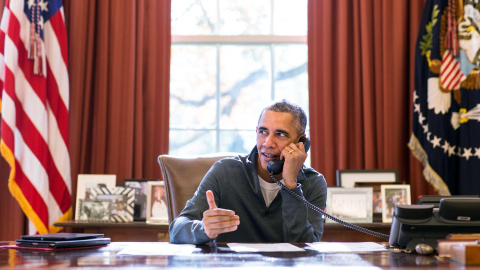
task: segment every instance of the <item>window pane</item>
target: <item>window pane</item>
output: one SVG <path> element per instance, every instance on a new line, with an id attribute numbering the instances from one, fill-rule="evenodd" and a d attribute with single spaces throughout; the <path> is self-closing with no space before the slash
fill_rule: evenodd
<path id="1" fill-rule="evenodd" d="M 215 152 L 216 138 L 214 131 L 204 131 L 182 130 L 173 130 L 171 129 L 169 133 L 170 140 L 169 141 L 169 154 L 177 156 L 193 156 L 202 155 L 210 153 Z"/>
<path id="2" fill-rule="evenodd" d="M 307 45 L 275 45 L 275 99 L 280 99 L 284 98 L 300 105 L 305 111 L 308 118 L 308 84 L 307 61 Z"/>
<path id="3" fill-rule="evenodd" d="M 217 0 L 173 0 L 171 3 L 171 29 L 172 35 L 214 35 L 217 22 Z"/>
<path id="4" fill-rule="evenodd" d="M 220 13 L 222 24 L 220 28 L 220 35 L 271 35 L 271 0 L 220 0 L 219 3 L 221 12 Z"/>
<path id="5" fill-rule="evenodd" d="M 298 35 L 300 36 L 307 35 L 307 0 L 295 0 L 293 5 L 291 0 L 274 0 L 274 35 Z"/>
<path id="6" fill-rule="evenodd" d="M 170 128 L 215 128 L 216 124 L 216 113 L 217 109 L 216 94 L 216 47 L 203 45 L 172 45 L 171 56 L 170 111 Z"/>
<path id="7" fill-rule="evenodd" d="M 256 144 L 256 136 L 255 127 L 253 126 L 251 131 L 220 131 L 220 152 L 231 152 L 243 154 L 248 154 L 253 148 Z"/>
<path id="8" fill-rule="evenodd" d="M 271 51 L 269 46 L 230 46 L 226 45 L 221 47 L 220 55 L 221 63 L 221 68 L 220 72 L 221 82 L 220 90 L 222 95 L 221 104 L 221 112 L 220 127 L 223 129 L 255 129 L 260 111 L 270 99 L 271 87 Z"/>

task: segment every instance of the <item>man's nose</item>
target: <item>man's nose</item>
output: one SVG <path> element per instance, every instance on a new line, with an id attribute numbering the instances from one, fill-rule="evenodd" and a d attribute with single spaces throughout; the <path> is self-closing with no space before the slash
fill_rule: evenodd
<path id="1" fill-rule="evenodd" d="M 274 136 L 271 133 L 265 140 L 264 145 L 267 147 L 274 147 L 276 145 Z"/>

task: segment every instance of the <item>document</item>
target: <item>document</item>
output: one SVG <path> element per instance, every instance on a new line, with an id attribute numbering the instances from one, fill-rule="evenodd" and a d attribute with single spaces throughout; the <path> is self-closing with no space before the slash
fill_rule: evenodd
<path id="1" fill-rule="evenodd" d="M 288 243 L 227 243 L 230 249 L 236 252 L 300 252 L 305 252 L 305 250 Z"/>
<path id="2" fill-rule="evenodd" d="M 142 255 L 146 256 L 151 255 L 166 255 L 164 256 L 173 255 L 190 255 L 196 249 L 195 245 L 185 244 L 171 244 L 167 242 L 141 242 L 143 243 L 132 242 L 127 245 L 124 249 L 120 251 L 117 255 Z"/>
<path id="3" fill-rule="evenodd" d="M 320 252 L 362 252 L 383 251 L 387 251 L 387 248 L 383 245 L 377 243 L 371 242 L 316 242 L 314 243 L 306 243 L 311 247 Z"/>

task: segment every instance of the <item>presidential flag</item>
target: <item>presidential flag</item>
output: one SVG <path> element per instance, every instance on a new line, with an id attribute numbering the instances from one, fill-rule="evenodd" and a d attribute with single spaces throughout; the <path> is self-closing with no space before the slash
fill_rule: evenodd
<path id="1" fill-rule="evenodd" d="M 0 147 L 1 153 L 10 166 L 8 185 L 11 194 L 16 198 L 25 214 L 40 234 L 56 232 L 61 228 L 53 226 L 53 222 L 71 220 L 71 183 L 68 138 L 68 116 L 69 96 L 67 50 L 67 39 L 62 2 L 58 0 L 7 0 L 5 6 L 0 27 L 0 85 L 2 90 L 1 103 L 1 138 Z"/>
<path id="2" fill-rule="evenodd" d="M 409 144 L 411 151 L 423 164 L 425 179 L 432 184 L 441 195 L 461 195 L 480 194 L 480 5 L 478 1 L 460 0 L 427 0 L 425 6 L 416 44 L 415 65 L 415 79 L 413 101 L 413 131 Z"/>

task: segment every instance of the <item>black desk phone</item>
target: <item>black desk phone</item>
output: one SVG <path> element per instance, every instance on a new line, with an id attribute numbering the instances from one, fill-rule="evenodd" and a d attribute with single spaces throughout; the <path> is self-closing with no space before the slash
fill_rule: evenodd
<path id="1" fill-rule="evenodd" d="M 391 246 L 410 250 L 414 250 L 418 244 L 426 244 L 436 250 L 437 246 L 437 240 L 444 239 L 448 234 L 459 233 L 480 233 L 480 198 L 471 197 L 471 198 L 459 196 L 450 196 L 439 199 L 438 209 L 435 204 L 409 205 L 396 205 L 392 223 L 389 240 Z"/>

